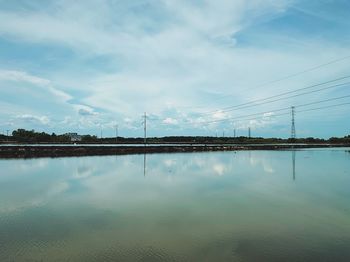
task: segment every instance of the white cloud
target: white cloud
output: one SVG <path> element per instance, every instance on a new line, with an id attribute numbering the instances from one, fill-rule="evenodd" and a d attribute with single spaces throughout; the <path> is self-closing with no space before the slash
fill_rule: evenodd
<path id="1" fill-rule="evenodd" d="M 276 114 L 273 112 L 267 112 L 269 113 L 264 113 L 263 116 L 265 118 L 274 116 Z"/>
<path id="2" fill-rule="evenodd" d="M 178 120 L 177 119 L 173 119 L 173 118 L 168 117 L 166 118 L 162 121 L 164 124 L 171 125 L 176 125 L 178 124 Z"/>
<path id="3" fill-rule="evenodd" d="M 77 110 L 79 115 L 88 117 L 91 116 L 96 116 L 99 114 L 92 108 L 87 106 L 81 105 L 76 105 Z"/>
<path id="4" fill-rule="evenodd" d="M 46 79 L 35 76 L 27 73 L 28 72 L 9 70 L 1 70 L 0 68 L 0 81 L 5 81 L 24 82 L 29 83 L 46 90 L 59 99 L 63 101 L 66 101 L 71 99 L 72 97 L 68 94 L 58 89 L 53 87 L 51 81 Z"/>
<path id="5" fill-rule="evenodd" d="M 6 70 L 0 70 L 0 81 L 3 80 L 13 81 L 26 82 L 32 83 L 36 85 L 45 86 L 50 84 L 50 81 L 46 79 L 41 78 L 36 76 L 31 75 L 25 72 L 20 71 Z"/>
<path id="6" fill-rule="evenodd" d="M 37 116 L 28 114 L 24 114 L 22 115 L 18 115 L 16 118 L 25 122 L 34 123 L 32 124 L 48 125 L 50 123 L 50 119 L 46 116 Z"/>
<path id="7" fill-rule="evenodd" d="M 216 111 L 209 115 L 210 116 L 215 120 L 219 120 L 228 118 L 229 114 L 225 112 L 224 112 L 221 110 L 217 111 Z"/>

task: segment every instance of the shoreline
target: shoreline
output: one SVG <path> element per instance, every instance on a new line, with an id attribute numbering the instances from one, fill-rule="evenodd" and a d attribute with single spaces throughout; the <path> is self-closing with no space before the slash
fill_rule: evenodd
<path id="1" fill-rule="evenodd" d="M 91 156 L 123 155 L 132 154 L 174 153 L 210 152 L 221 151 L 232 151 L 255 150 L 285 150 L 296 149 L 319 148 L 327 148 L 350 147 L 350 144 L 253 144 L 227 145 L 223 144 L 219 145 L 194 145 L 164 145 L 166 146 L 149 144 L 146 146 L 124 146 L 112 145 L 108 146 L 104 145 L 99 146 L 73 145 L 75 146 L 61 145 L 27 145 L 16 145 L 8 146 L 0 145 L 0 159 L 17 159 L 40 158 L 76 157 Z"/>

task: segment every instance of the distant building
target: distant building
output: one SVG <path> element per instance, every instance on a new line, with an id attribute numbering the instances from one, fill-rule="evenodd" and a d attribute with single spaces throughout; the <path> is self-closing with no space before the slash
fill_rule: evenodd
<path id="1" fill-rule="evenodd" d="M 71 142 L 80 142 L 82 139 L 82 137 L 76 133 L 66 133 L 65 135 L 69 137 L 70 137 Z"/>

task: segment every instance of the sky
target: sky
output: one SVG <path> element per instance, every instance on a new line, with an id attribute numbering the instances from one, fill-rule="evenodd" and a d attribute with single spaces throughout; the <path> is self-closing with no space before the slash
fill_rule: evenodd
<path id="1" fill-rule="evenodd" d="M 148 136 L 189 135 L 222 136 L 247 135 L 250 126 L 252 136 L 275 137 L 289 137 L 291 128 L 291 107 L 295 106 L 295 120 L 297 137 L 324 137 L 350 135 L 350 96 L 349 86 L 350 63 L 350 2 L 345 0 L 131 0 L 36 0 L 0 0 L 0 132 L 4 134 L 20 128 L 59 134 L 69 132 L 102 136 L 114 136 L 118 125 L 118 135 L 128 137 L 143 136 L 143 113 L 147 113 Z M 265 103 L 257 103 L 242 107 L 236 106 L 308 87 L 315 86 L 305 91 L 316 91 L 307 94 L 293 93 L 299 95 Z"/>

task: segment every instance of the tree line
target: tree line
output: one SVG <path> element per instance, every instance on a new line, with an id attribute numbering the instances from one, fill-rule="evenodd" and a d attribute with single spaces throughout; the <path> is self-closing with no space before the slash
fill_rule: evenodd
<path id="1" fill-rule="evenodd" d="M 194 144 L 199 143 L 199 144 L 222 143 L 289 143 L 293 142 L 298 143 L 337 143 L 350 144 L 350 135 L 343 137 L 334 137 L 327 139 L 323 139 L 310 137 L 306 138 L 287 139 L 277 138 L 269 138 L 255 137 L 249 138 L 244 136 L 236 137 L 223 137 L 201 136 L 177 136 L 151 137 L 147 138 L 147 143 L 190 143 Z M 54 133 L 50 134 L 43 132 L 37 132 L 33 130 L 17 129 L 8 137 L 5 135 L 0 135 L 0 142 L 25 143 L 72 143 L 70 135 L 62 134 L 58 135 Z M 97 136 L 89 135 L 82 135 L 80 139 L 82 140 L 76 143 L 101 143 L 110 144 L 118 142 L 119 143 L 125 143 L 138 144 L 144 142 L 144 138 L 139 137 L 135 138 L 118 137 L 117 140 L 115 137 L 105 138 L 98 138 Z"/>

